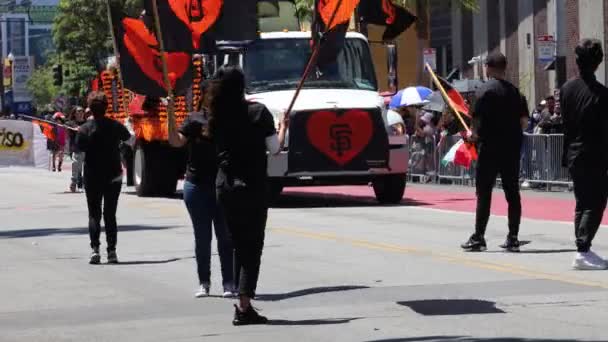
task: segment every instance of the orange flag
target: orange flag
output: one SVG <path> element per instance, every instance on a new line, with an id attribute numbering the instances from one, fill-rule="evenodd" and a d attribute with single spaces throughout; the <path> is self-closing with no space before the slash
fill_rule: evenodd
<path id="1" fill-rule="evenodd" d="M 39 125 L 43 134 L 50 140 L 55 140 L 55 136 L 54 129 L 53 125 L 50 124 L 45 122 L 41 122 L 37 120 L 33 120 L 32 123 Z"/>
<path id="2" fill-rule="evenodd" d="M 318 12 L 326 27 L 324 28 L 328 31 L 341 24 L 348 22 L 351 18 L 360 0 L 318 0 Z"/>

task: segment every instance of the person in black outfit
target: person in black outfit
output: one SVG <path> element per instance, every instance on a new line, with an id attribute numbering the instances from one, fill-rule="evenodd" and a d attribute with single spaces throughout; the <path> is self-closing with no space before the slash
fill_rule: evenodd
<path id="1" fill-rule="evenodd" d="M 90 259 L 90 264 L 99 264 L 101 260 L 99 252 L 101 227 L 102 207 L 103 200 L 103 214 L 107 243 L 107 263 L 118 263 L 118 258 L 116 253 L 117 233 L 116 213 L 119 196 L 121 191 L 123 175 L 119 147 L 120 143 L 126 141 L 130 138 L 130 133 L 120 122 L 104 117 L 107 106 L 107 100 L 103 92 L 92 92 L 88 98 L 88 105 L 94 118 L 80 126 L 76 139 L 78 148 L 85 153 L 84 182 L 89 214 L 89 223 L 90 245 L 93 250 Z"/>
<path id="2" fill-rule="evenodd" d="M 521 202 L 519 190 L 520 155 L 523 138 L 523 131 L 527 126 L 529 120 L 527 102 L 525 98 L 516 87 L 504 79 L 507 65 L 506 57 L 498 52 L 489 56 L 486 61 L 487 74 L 490 79 L 478 91 L 473 116 L 473 133 L 470 139 L 478 142 L 478 150 L 479 156 L 476 177 L 477 207 L 476 213 L 475 232 L 466 243 L 461 246 L 465 251 L 484 251 L 487 247 L 484 237 L 490 214 L 492 193 L 498 173 L 500 174 L 503 188 L 508 204 L 509 233 L 505 243 L 500 246 L 508 251 L 519 252 L 518 236 L 521 217 Z"/>
<path id="3" fill-rule="evenodd" d="M 565 133 L 563 166 L 568 167 L 574 183 L 574 192 L 576 200 L 575 219 L 574 219 L 577 253 L 573 265 L 574 269 L 592 270 L 608 268 L 607 262 L 589 249 L 601 223 L 608 198 L 608 117 L 606 111 L 608 107 L 608 89 L 597 81 L 594 74 L 604 57 L 601 44 L 598 40 L 585 39 L 579 43 L 575 50 L 577 64 L 580 72 L 580 76 L 568 82 L 560 90 L 560 102 L 564 123 Z"/>
<path id="4" fill-rule="evenodd" d="M 178 132 L 176 128 L 175 117 L 169 114 L 169 143 L 175 147 L 187 146 L 188 156 L 186 179 L 184 186 L 184 201 L 193 224 L 195 240 L 195 251 L 200 289 L 194 294 L 197 298 L 209 296 L 210 291 L 210 268 L 212 233 L 212 223 L 215 233 L 220 260 L 224 292 L 223 297 L 231 297 L 235 291 L 233 264 L 233 247 L 227 231 L 224 218 L 217 205 L 215 186 L 217 171 L 216 150 L 210 137 L 208 123 L 208 112 L 203 107 L 203 100 L 200 100 L 196 112 L 189 113 Z"/>
<path id="5" fill-rule="evenodd" d="M 72 161 L 72 176 L 70 186 L 70 192 L 75 192 L 83 188 L 83 183 L 82 174 L 84 163 L 84 153 L 78 149 L 76 142 L 76 130 L 68 130 L 69 140 L 69 150 Z M 67 125 L 74 128 L 77 128 L 86 122 L 85 113 L 83 107 L 76 107 Z"/>
<path id="6" fill-rule="evenodd" d="M 265 233 L 268 207 L 267 198 L 267 153 L 276 154 L 282 149 L 288 124 L 288 115 L 283 120 L 277 137 L 273 116 L 263 104 L 246 102 L 244 97 L 245 83 L 243 72 L 237 67 L 223 67 L 217 73 L 209 88 L 210 104 L 210 116 L 209 125 L 211 135 L 216 145 L 218 162 L 218 173 L 216 183 L 218 200 L 226 219 L 227 226 L 232 238 L 235 250 L 235 278 L 239 287 L 239 306 L 235 305 L 234 325 L 263 324 L 267 322 L 266 318 L 259 315 L 251 305 L 251 299 L 255 297 Z"/>

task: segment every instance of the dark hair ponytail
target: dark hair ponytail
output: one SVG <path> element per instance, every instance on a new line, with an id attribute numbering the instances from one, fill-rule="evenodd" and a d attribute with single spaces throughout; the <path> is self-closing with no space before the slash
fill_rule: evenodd
<path id="1" fill-rule="evenodd" d="M 219 131 L 226 132 L 229 128 L 227 124 L 229 122 L 233 125 L 239 125 L 246 117 L 245 86 L 245 79 L 243 71 L 240 68 L 232 66 L 223 66 L 217 72 L 214 77 L 209 83 L 207 90 L 209 109 L 209 124 L 211 136 L 216 135 Z"/>

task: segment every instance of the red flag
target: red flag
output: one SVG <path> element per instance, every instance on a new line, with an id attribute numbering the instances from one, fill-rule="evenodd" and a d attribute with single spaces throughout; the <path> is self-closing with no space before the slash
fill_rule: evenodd
<path id="1" fill-rule="evenodd" d="M 418 18 L 403 7 L 395 5 L 391 0 L 361 0 L 359 7 L 359 14 L 363 22 L 379 25 L 386 26 L 386 29 L 383 35 L 383 40 L 388 41 L 393 40 L 410 27 Z"/>
<path id="2" fill-rule="evenodd" d="M 43 122 L 36 120 L 32 120 L 32 123 L 37 124 L 40 128 L 43 134 L 50 140 L 55 140 L 55 136 L 54 129 L 53 125 L 49 124 L 50 123 Z"/>
<path id="3" fill-rule="evenodd" d="M 325 26 L 325 30 L 331 30 L 339 25 L 349 22 L 353 14 L 355 9 L 359 3 L 359 0 L 318 0 L 317 5 L 317 11 Z"/>
<path id="4" fill-rule="evenodd" d="M 360 0 L 316 0 L 315 5 L 315 11 L 313 21 L 313 45 L 321 44 L 318 52 L 317 65 L 321 67 L 335 62 L 345 43 L 345 36 L 348 29 L 349 22 Z"/>
<path id="5" fill-rule="evenodd" d="M 160 22 L 163 33 L 163 38 L 167 51 L 178 51 L 179 47 L 173 46 L 175 42 L 181 42 L 186 35 L 191 35 L 192 39 L 192 46 L 195 51 L 210 50 L 210 43 L 206 40 L 204 35 L 213 27 L 220 15 L 223 6 L 224 0 L 145 0 L 144 4 L 148 17 L 152 12 L 152 1 L 157 1 Z M 185 51 L 182 46 L 180 51 Z"/>
<path id="6" fill-rule="evenodd" d="M 469 118 L 472 118 L 469 112 L 469 108 L 461 94 L 446 80 L 440 76 L 436 76 L 450 99 L 456 110 L 463 114 Z M 443 100 L 447 102 L 447 98 Z"/>
<path id="7" fill-rule="evenodd" d="M 119 9 L 112 7 L 113 29 L 114 29 L 120 56 L 120 66 L 123 78 L 124 87 L 136 93 L 160 97 L 167 96 L 163 73 L 161 56 L 157 37 L 146 26 L 143 20 L 126 17 Z M 181 43 L 184 48 L 164 53 L 166 58 L 170 84 L 176 95 L 183 95 L 192 83 L 192 56 L 188 49 L 191 45 L 191 40 L 186 43 L 174 42 L 173 47 L 178 47 Z"/>
<path id="8" fill-rule="evenodd" d="M 474 144 L 465 142 L 463 142 L 456 151 L 453 161 L 455 165 L 462 166 L 468 169 L 471 165 L 473 161 L 477 160 L 478 156 L 476 148 Z"/>

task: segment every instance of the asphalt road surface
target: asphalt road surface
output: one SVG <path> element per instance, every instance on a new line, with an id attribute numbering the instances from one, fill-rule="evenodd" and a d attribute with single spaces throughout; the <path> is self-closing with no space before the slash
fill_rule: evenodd
<path id="1" fill-rule="evenodd" d="M 489 252 L 481 254 L 465 254 L 458 247 L 472 232 L 473 214 L 465 210 L 443 210 L 434 197 L 423 194 L 447 191 L 471 193 L 471 189 L 412 186 L 402 205 L 382 207 L 370 200 L 371 189 L 359 188 L 339 195 L 291 192 L 271 211 L 256 304 L 271 321 L 267 326 L 232 327 L 233 300 L 216 297 L 197 299 L 193 297 L 196 286 L 192 227 L 181 199 L 137 198 L 131 188 L 125 188 L 119 204 L 119 265 L 90 266 L 85 195 L 66 193 L 70 174 L 11 168 L 0 171 L 0 341 L 378 341 L 608 341 L 608 271 L 579 272 L 569 269 L 574 253 L 571 223 L 525 218 L 520 239 L 529 242 L 519 254 L 505 254 L 498 247 L 506 233 L 506 218 L 492 217 L 488 231 Z M 551 207 L 555 200 L 571 202 L 570 195 L 530 195 L 525 200 L 544 206 L 547 213 L 564 210 L 562 206 Z M 212 294 L 219 295 L 221 289 L 218 257 L 213 254 Z M 594 248 L 608 256 L 608 237 L 600 230 Z"/>

